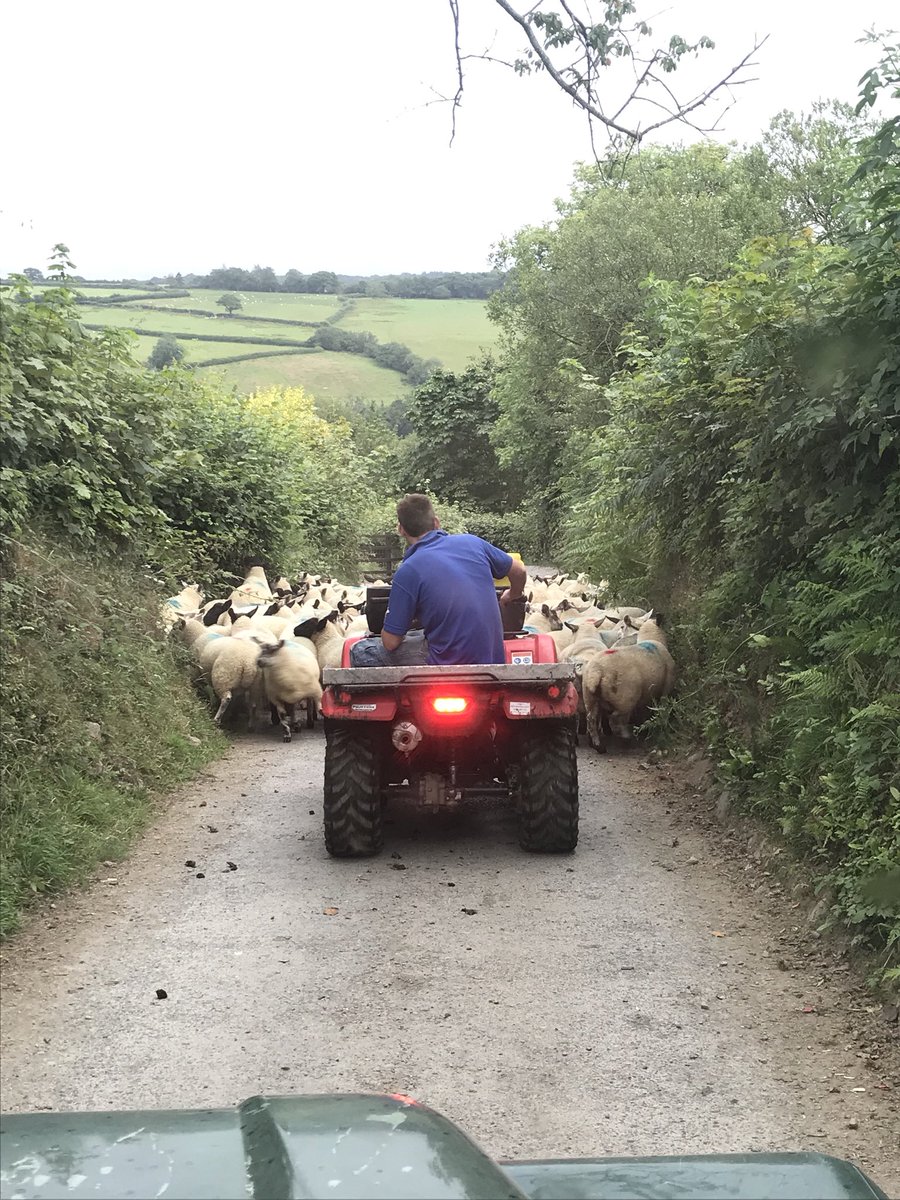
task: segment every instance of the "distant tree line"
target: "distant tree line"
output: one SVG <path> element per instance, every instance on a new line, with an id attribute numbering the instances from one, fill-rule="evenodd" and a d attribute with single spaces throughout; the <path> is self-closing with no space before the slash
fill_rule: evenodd
<path id="1" fill-rule="evenodd" d="M 204 275 L 178 273 L 162 277 L 155 277 L 149 282 L 170 287 L 220 289 L 226 292 L 281 292 L 305 294 L 339 294 L 420 299 L 485 299 L 502 286 L 504 273 L 496 270 L 483 272 L 434 272 L 370 276 L 340 275 L 332 271 L 320 270 L 307 274 L 292 268 L 280 277 L 272 268 L 257 265 L 251 270 L 239 267 L 219 267 Z"/>
<path id="2" fill-rule="evenodd" d="M 80 276 L 70 276 L 71 283 L 140 288 L 148 284 L 177 289 L 195 288 L 220 289 L 224 292 L 282 292 L 302 294 L 344 294 L 378 298 L 385 297 L 420 299 L 486 299 L 502 287 L 506 272 L 498 270 L 479 272 L 432 272 L 366 276 L 358 275 L 340 275 L 332 271 L 320 270 L 307 274 L 291 268 L 281 277 L 272 268 L 257 265 L 251 270 L 239 267 L 219 267 L 204 275 L 180 272 L 147 280 L 86 280 Z M 33 283 L 45 282 L 43 274 L 38 268 L 28 267 L 22 273 Z"/>

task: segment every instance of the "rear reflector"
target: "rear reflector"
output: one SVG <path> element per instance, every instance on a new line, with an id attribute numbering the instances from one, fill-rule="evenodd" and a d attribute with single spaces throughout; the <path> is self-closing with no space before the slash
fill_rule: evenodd
<path id="1" fill-rule="evenodd" d="M 468 705 L 467 699 L 460 697 L 440 697 L 434 699 L 432 703 L 435 711 L 442 714 L 458 714 L 464 712 Z"/>

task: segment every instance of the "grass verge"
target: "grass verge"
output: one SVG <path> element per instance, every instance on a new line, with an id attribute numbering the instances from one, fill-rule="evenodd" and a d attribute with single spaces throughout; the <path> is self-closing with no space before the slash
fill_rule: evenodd
<path id="1" fill-rule="evenodd" d="M 140 567 L 67 549 L 49 538 L 30 533 L 25 544 L 14 544 L 2 578 L 0 718 L 4 751 L 0 779 L 0 936 L 15 931 L 27 906 L 37 897 L 86 880 L 101 860 L 120 858 L 154 813 L 154 797 L 193 775 L 203 764 L 223 753 L 226 743 L 188 683 L 179 647 L 166 640 L 157 625 L 161 589 Z"/>

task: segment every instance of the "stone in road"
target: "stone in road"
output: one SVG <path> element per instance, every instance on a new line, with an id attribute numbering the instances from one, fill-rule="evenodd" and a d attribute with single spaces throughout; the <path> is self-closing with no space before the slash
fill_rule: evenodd
<path id="1" fill-rule="evenodd" d="M 825 951 L 809 964 L 789 934 L 794 913 L 749 891 L 740 868 L 682 819 L 671 787 L 632 757 L 601 758 L 580 749 L 582 833 L 574 856 L 528 856 L 518 850 L 513 815 L 503 807 L 435 817 L 390 807 L 385 852 L 377 860 L 333 861 L 324 853 L 321 810 L 323 737 L 305 734 L 287 747 L 267 736 L 238 739 L 225 759 L 172 799 L 126 863 L 104 867 L 92 887 L 43 911 L 4 949 L 1 1093 L 5 1110 L 228 1105 L 255 1093 L 376 1090 L 406 1092 L 448 1114 L 496 1156 L 613 1155 L 809 1149 L 859 1161 L 887 1190 L 900 1186 L 897 1097 L 885 1055 L 873 1061 L 853 1033 L 861 1004 L 828 975 Z"/>

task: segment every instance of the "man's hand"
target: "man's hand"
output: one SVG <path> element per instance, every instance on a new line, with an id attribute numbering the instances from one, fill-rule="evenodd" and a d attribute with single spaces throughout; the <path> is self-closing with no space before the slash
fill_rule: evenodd
<path id="1" fill-rule="evenodd" d="M 502 594 L 500 598 L 501 605 L 506 605 L 522 598 L 525 584 L 527 579 L 527 573 L 525 567 L 520 561 L 513 559 L 508 575 L 510 586 Z"/>

